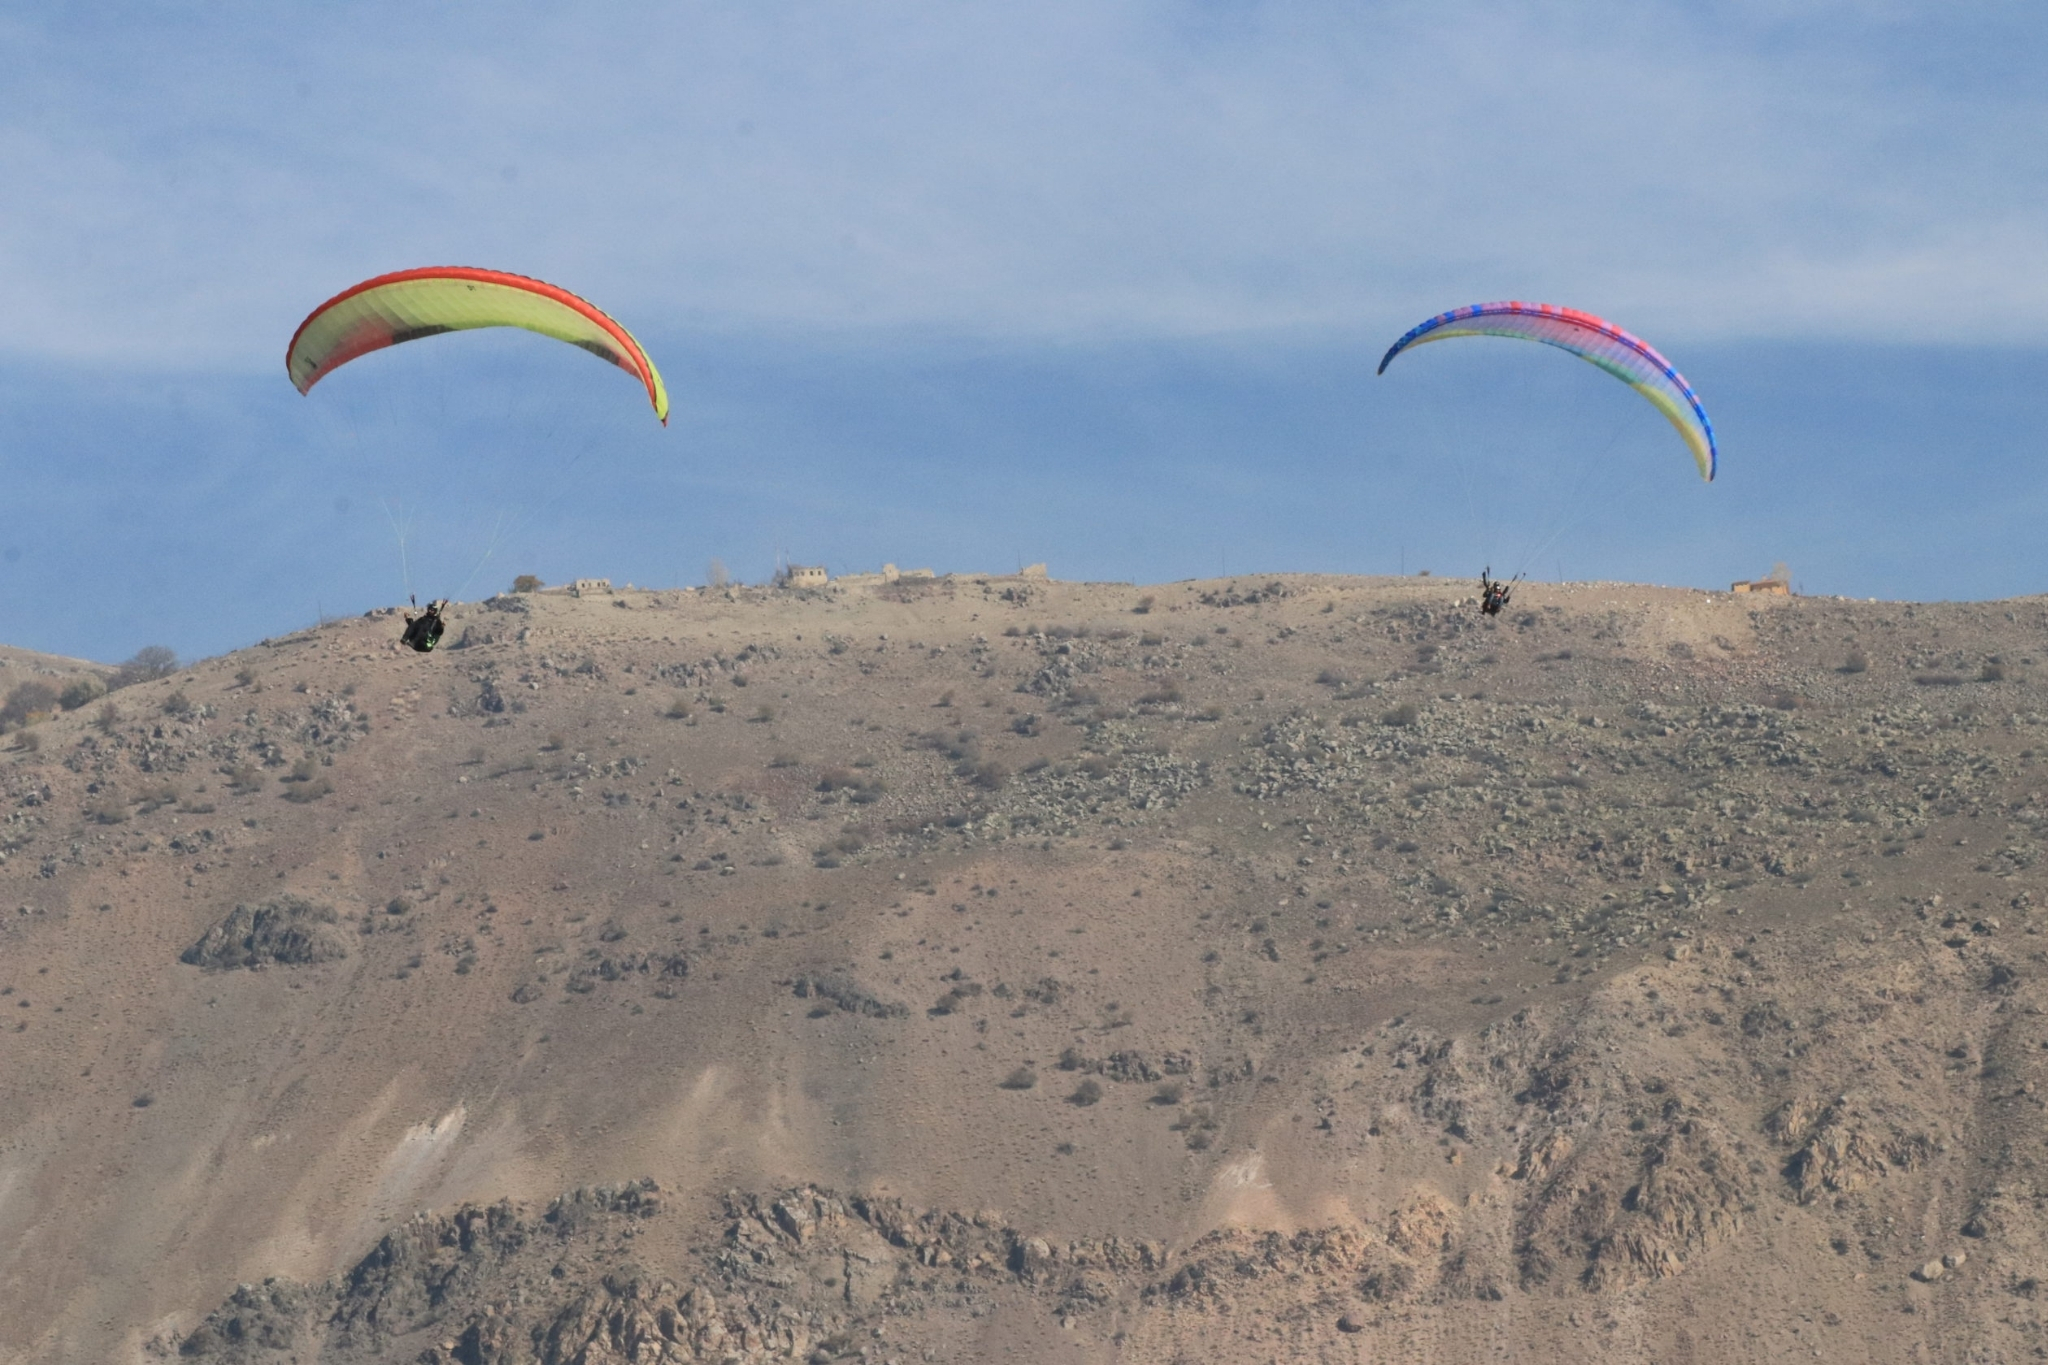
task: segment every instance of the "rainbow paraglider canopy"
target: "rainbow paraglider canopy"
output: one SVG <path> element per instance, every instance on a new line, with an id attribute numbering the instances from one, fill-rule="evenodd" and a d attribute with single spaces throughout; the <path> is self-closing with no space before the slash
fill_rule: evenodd
<path id="1" fill-rule="evenodd" d="M 287 370 L 292 383 L 303 395 L 328 374 L 364 354 L 420 338 L 453 331 L 502 326 L 517 327 L 579 346 L 640 379 L 658 418 L 666 425 L 669 404 L 659 372 L 636 340 L 614 319 L 579 296 L 546 282 L 504 272 L 468 267 L 428 267 L 385 274 L 359 283 L 321 304 L 301 323 L 287 350 Z"/>
<path id="2" fill-rule="evenodd" d="M 1377 369 L 1382 375 L 1395 357 L 1412 346 L 1454 337 L 1495 336 L 1537 341 L 1564 349 L 1627 383 L 1650 402 L 1665 416 L 1685 441 L 1704 479 L 1713 480 L 1719 458 L 1711 423 L 1695 392 L 1680 373 L 1651 346 L 1623 329 L 1592 314 L 1562 306 L 1504 300 L 1462 307 L 1433 317 L 1404 334 L 1387 352 Z"/>

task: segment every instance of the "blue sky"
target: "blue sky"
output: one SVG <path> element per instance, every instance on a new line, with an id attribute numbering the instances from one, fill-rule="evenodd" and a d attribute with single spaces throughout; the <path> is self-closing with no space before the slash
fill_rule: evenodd
<path id="1" fill-rule="evenodd" d="M 1142 579 L 1291 570 L 1469 573 L 1481 566 L 1710 586 L 1787 561 L 1808 591 L 1924 598 L 2014 595 L 2043 587 L 2048 360 L 2048 9 L 2036 3 L 1092 3 L 827 5 L 755 3 L 645 5 L 14 5 L 0 20 L 0 455 L 12 493 L 0 510 L 0 640 L 110 660 L 156 641 L 196 656 L 417 592 L 480 596 L 520 573 L 694 583 L 714 556 L 755 580 L 783 553 L 849 570 L 892 561 L 971 571 L 1047 559 L 1058 576 Z M 312 304 L 363 276 L 418 263 L 484 264 L 554 279 L 609 308 L 656 354 L 676 402 L 671 427 L 655 427 L 624 376 L 532 337 L 441 337 L 358 362 L 301 399 L 282 377 L 283 343 Z M 1695 382 L 1721 433 L 1724 477 L 1702 488 L 1674 434 L 1624 388 L 1553 350 L 1485 340 L 1424 349 L 1375 380 L 1384 346 L 1430 312 L 1497 297 L 1540 298 L 1595 310 L 1652 339 Z"/>

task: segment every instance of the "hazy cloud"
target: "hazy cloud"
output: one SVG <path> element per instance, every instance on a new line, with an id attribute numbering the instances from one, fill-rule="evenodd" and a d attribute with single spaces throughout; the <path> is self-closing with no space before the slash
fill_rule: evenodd
<path id="1" fill-rule="evenodd" d="M 242 368 L 272 367 L 290 326 L 327 291 L 397 265 L 464 260 L 552 276 L 596 296 L 638 328 L 762 332 L 882 328 L 1058 340 L 1263 330 L 1402 329 L 1433 308 L 1498 295 L 1550 297 L 1612 312 L 1663 338 L 1764 336 L 2043 341 L 2048 285 L 2048 94 L 2023 57 L 2043 50 L 2048 10 L 1977 5 L 1960 14 L 1881 4 L 910 4 L 855 6 L 787 3 L 587 6 L 81 7 L 8 21 L 0 47 L 27 77 L 0 88 L 0 297 L 16 354 Z"/>

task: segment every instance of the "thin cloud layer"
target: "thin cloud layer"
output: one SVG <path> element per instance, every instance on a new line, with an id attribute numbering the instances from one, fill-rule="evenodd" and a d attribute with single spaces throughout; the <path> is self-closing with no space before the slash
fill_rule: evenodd
<path id="1" fill-rule="evenodd" d="M 2015 5 L 1929 21 L 1899 6 L 1047 3 L 1030 7 L 763 3 L 579 8 L 358 6 L 330 13 L 248 6 L 17 15 L 0 34 L 18 79 L 0 89 L 0 299 L 16 356 L 253 370 L 271 366 L 305 308 L 352 279 L 407 263 L 476 262 L 556 277 L 602 300 L 635 329 L 752 333 L 901 329 L 1054 342 L 1241 332 L 1402 329 L 1433 308 L 1501 294 L 1567 299 L 1670 339 L 1757 336 L 2040 343 L 2048 313 L 2048 92 L 2014 65 L 2048 39 L 2048 11 Z"/>

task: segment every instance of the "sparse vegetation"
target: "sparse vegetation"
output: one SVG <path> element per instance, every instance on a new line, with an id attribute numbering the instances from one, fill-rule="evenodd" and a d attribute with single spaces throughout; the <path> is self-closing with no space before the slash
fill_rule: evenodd
<path id="1" fill-rule="evenodd" d="M 0 709 L 0 723 L 10 727 L 25 726 L 56 712 L 58 708 L 58 692 L 46 683 L 32 680 L 20 684 L 11 689 Z"/>
<path id="2" fill-rule="evenodd" d="M 105 681 L 98 674 L 83 674 L 69 682 L 58 696 L 59 707 L 67 711 L 77 710 L 104 696 L 107 690 Z"/>
<path id="3" fill-rule="evenodd" d="M 139 650 L 119 667 L 106 682 L 110 690 L 168 677 L 179 669 L 179 661 L 174 651 L 162 645 L 148 645 Z"/>
<path id="4" fill-rule="evenodd" d="M 324 775 L 288 787 L 282 794 L 285 800 L 302 804 L 309 803 L 319 800 L 332 793 L 334 789 L 332 781 Z"/>
<path id="5" fill-rule="evenodd" d="M 2048 1061 L 2038 1022 L 2048 740 L 2039 605 L 1750 601 L 1654 590 L 1532 588 L 1514 620 L 1482 620 L 1453 583 L 1223 583 L 1157 588 L 1163 630 L 1116 627 L 1138 591 L 1106 584 L 1034 587 L 1044 631 L 1009 627 L 1011 583 L 959 575 L 899 608 L 857 582 L 816 595 L 636 593 L 633 620 L 585 602 L 532 603 L 533 637 L 427 662 L 390 653 L 386 617 L 282 639 L 17 732 L 45 748 L 7 763 L 4 1017 L 57 1120 L 165 1138 L 155 1114 L 103 1121 L 198 1054 L 247 1061 L 249 1135 L 350 1131 L 398 1068 L 409 1078 L 378 1139 L 514 1088 L 528 1117 L 628 1144 L 694 1113 L 766 1114 L 788 1092 L 808 1185 L 728 1192 L 730 1162 L 661 1164 L 678 1188 L 574 1197 L 553 1210 L 408 1213 L 386 1248 L 366 1238 L 368 1288 L 268 1282 L 260 1254 L 203 1337 L 188 1301 L 156 1353 L 221 1361 L 309 1303 L 285 1353 L 646 1354 L 812 1359 L 831 1341 L 909 1360 L 958 1350 L 986 1308 L 1065 1319 L 1085 1347 L 1258 1359 L 1353 1346 L 1377 1360 L 1446 1314 L 1572 1341 L 1558 1321 L 1640 1312 L 1645 1342 L 1669 1341 L 1678 1295 L 1740 1295 L 1766 1280 L 1816 1324 L 1832 1295 L 1913 1296 L 1902 1331 L 1991 1332 L 2041 1259 L 2028 1192 L 1994 1154 L 2025 1141 Z M 872 1138 L 912 1122 L 949 1168 L 933 1189 L 996 1191 L 1023 1213 L 905 1206 L 870 1185 Z M 337 919 L 294 922 L 338 967 L 276 957 L 294 923 L 227 920 L 228 905 L 293 891 L 334 896 Z M 1303 1189 L 1280 1231 L 1215 1225 L 1260 1152 Z M 175 990 L 132 992 L 216 916 L 218 960 L 168 970 Z M 238 1194 L 269 1207 L 294 1190 L 268 1156 L 238 1162 Z M 1341 1228 L 1318 1225 L 1317 1161 L 1353 1171 Z M 8 682 L 64 687 L 78 666 L 12 655 Z M 468 706 L 487 675 L 506 693 L 501 735 Z M 269 695 L 221 690 L 242 658 L 261 659 Z M 742 675 L 756 704 L 691 715 Z M 176 686 L 209 707 L 174 725 L 158 709 Z M 1986 1360 L 2022 1356 L 2013 1333 L 1964 1342 Z M 187 1127 L 208 1102 L 190 1087 L 165 1096 Z M 351 752 L 370 716 L 393 732 Z M 1842 667 L 1854 639 L 1883 664 Z M 624 1059 L 592 1090 L 590 1059 Z"/>
<path id="6" fill-rule="evenodd" d="M 537 592 L 545 585 L 538 576 L 530 574 L 519 574 L 512 580 L 511 591 L 516 594 L 529 594 Z"/>

